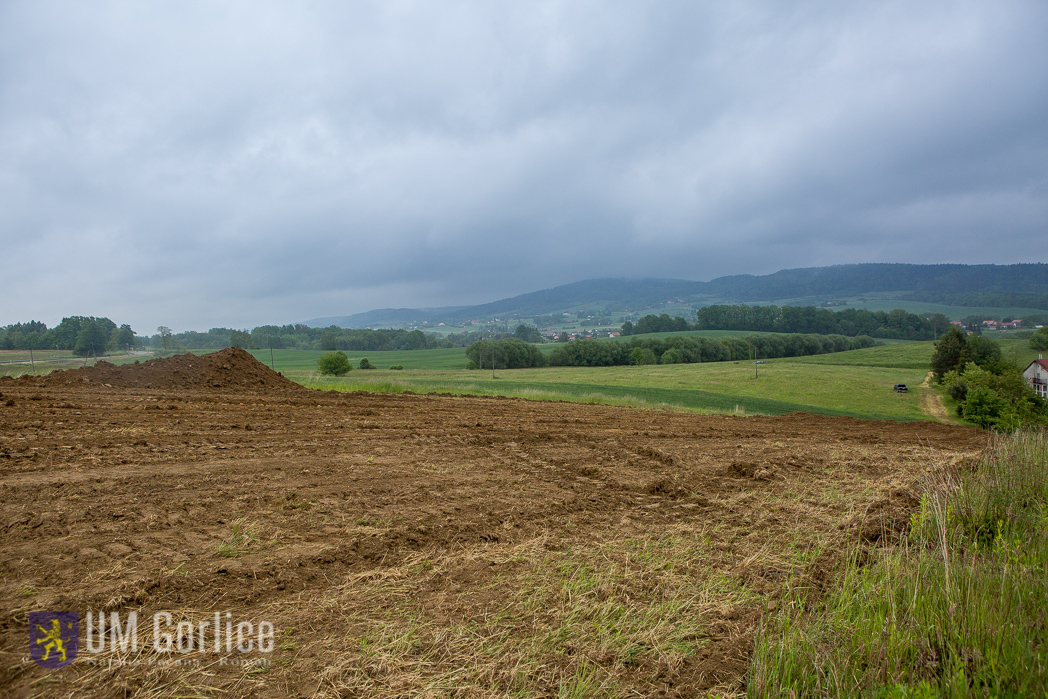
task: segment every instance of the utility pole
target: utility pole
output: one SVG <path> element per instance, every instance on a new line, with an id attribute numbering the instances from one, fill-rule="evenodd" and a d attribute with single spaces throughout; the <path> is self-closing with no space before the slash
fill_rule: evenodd
<path id="1" fill-rule="evenodd" d="M 35 375 L 35 361 L 33 355 L 33 349 L 30 345 L 29 350 L 30 354 L 32 371 L 33 375 Z"/>
<path id="2" fill-rule="evenodd" d="M 758 377 L 757 353 L 757 347 L 755 342 L 754 347 L 754 353 L 753 353 L 755 372 L 755 379 L 759 378 Z"/>

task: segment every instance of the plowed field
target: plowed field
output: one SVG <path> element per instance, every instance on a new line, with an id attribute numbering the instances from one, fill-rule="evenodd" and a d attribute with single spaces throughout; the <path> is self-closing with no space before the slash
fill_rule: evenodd
<path id="1" fill-rule="evenodd" d="M 98 368 L 0 382 L 0 526 L 3 530 L 0 629 L 0 693 L 4 696 L 692 696 L 701 690 L 740 692 L 761 614 L 776 606 L 786 583 L 818 589 L 827 579 L 844 543 L 897 536 L 915 505 L 913 486 L 928 469 L 963 460 L 983 449 L 986 437 L 976 430 L 927 422 L 893 423 L 794 414 L 776 418 L 709 416 L 511 399 L 315 392 L 287 382 L 240 351 L 156 365 Z M 206 635 L 204 649 L 159 654 L 152 644 L 152 615 L 163 610 L 198 627 L 218 613 L 276 629 L 272 653 L 214 652 Z M 80 655 L 68 668 L 47 671 L 29 660 L 29 613 L 44 610 L 80 612 Z M 139 613 L 138 648 L 88 653 L 85 636 L 86 612 Z"/>

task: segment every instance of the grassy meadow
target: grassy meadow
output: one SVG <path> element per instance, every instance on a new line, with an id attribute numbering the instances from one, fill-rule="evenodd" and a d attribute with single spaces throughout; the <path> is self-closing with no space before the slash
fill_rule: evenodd
<path id="1" fill-rule="evenodd" d="M 0 376 L 9 376 L 16 377 L 26 374 L 42 375 L 58 370 L 73 369 L 94 364 L 98 360 L 94 358 L 74 357 L 70 350 L 34 350 L 31 359 L 29 351 L 17 350 L 0 350 Z M 128 358 L 124 355 L 105 359 L 114 363 L 121 363 L 138 359 L 148 359 L 151 355 Z"/>
<path id="2" fill-rule="evenodd" d="M 842 352 L 790 359 L 789 361 L 810 365 L 833 366 L 841 366 L 918 369 L 928 371 L 935 344 L 931 342 L 901 342 L 892 344 Z"/>
<path id="3" fill-rule="evenodd" d="M 924 380 L 926 369 L 805 364 L 795 360 L 778 359 L 757 366 L 756 379 L 752 362 L 609 367 L 556 367 L 492 371 L 354 371 L 343 377 L 321 376 L 314 371 L 304 374 L 288 373 L 289 377 L 313 388 L 345 390 L 493 395 L 679 409 L 694 411 L 776 415 L 797 411 L 887 419 L 922 419 L 917 392 L 898 394 L 891 389 L 896 382 L 918 385 Z"/>
<path id="4" fill-rule="evenodd" d="M 391 366 L 399 365 L 411 370 L 449 370 L 464 369 L 466 363 L 465 350 L 461 348 L 444 349 L 385 351 L 345 351 L 354 367 L 358 366 L 361 359 L 366 358 L 379 369 L 387 369 Z M 300 372 L 315 372 L 317 368 L 317 359 L 328 352 L 316 350 L 275 350 L 263 349 L 249 351 L 258 360 L 285 374 L 299 375 Z"/>
<path id="5" fill-rule="evenodd" d="M 926 405 L 934 388 L 923 386 L 933 350 L 933 342 L 897 342 L 864 349 L 805 357 L 770 359 L 758 366 L 756 378 L 752 362 L 605 367 L 555 367 L 507 370 L 465 370 L 465 349 L 346 352 L 355 368 L 365 356 L 376 370 L 355 370 L 342 377 L 320 376 L 316 363 L 323 351 L 251 349 L 256 359 L 309 387 L 327 390 L 498 395 L 531 399 L 560 400 L 713 413 L 778 415 L 797 411 L 875 419 L 912 420 L 929 418 L 922 409 L 922 394 Z M 68 353 L 36 352 L 36 374 L 95 363 L 93 359 L 71 358 Z M 0 376 L 32 373 L 26 352 L 0 352 Z M 1023 366 L 1037 356 L 1025 340 L 1000 339 L 1005 356 Z M 752 333 L 725 331 L 696 331 L 681 334 L 710 337 L 747 335 Z M 120 364 L 148 358 L 141 355 L 105 357 L 111 363 Z M 891 389 L 895 383 L 907 383 L 911 392 L 899 395 Z M 556 344 L 539 345 L 544 354 L 555 350 Z M 404 370 L 389 370 L 398 364 Z"/>
<path id="6" fill-rule="evenodd" d="M 705 412 L 777 415 L 797 411 L 875 419 L 912 420 L 930 417 L 922 410 L 922 395 L 925 400 L 944 398 L 931 395 L 936 389 L 925 384 L 934 347 L 933 342 L 897 342 L 864 349 L 805 357 L 770 359 L 757 366 L 756 378 L 752 362 L 605 367 L 555 367 L 491 371 L 463 369 L 463 350 L 437 350 L 391 353 L 349 353 L 355 365 L 364 354 L 379 370 L 367 371 L 356 370 L 343 377 L 321 376 L 305 358 L 283 368 L 289 378 L 318 389 L 493 395 Z M 1004 356 L 1023 366 L 1038 355 L 1024 340 L 1000 340 Z M 895 383 L 906 383 L 911 391 L 902 395 L 891 390 Z M 389 371 L 384 368 L 400 363 L 405 371 Z M 402 358 L 407 354 L 417 355 L 410 364 Z M 552 351 L 554 344 L 539 346 L 544 352 Z M 254 353 L 268 362 L 265 350 Z M 281 369 L 280 351 L 276 352 L 277 368 Z M 703 331 L 704 335 L 728 333 Z"/>
<path id="7" fill-rule="evenodd" d="M 771 359 L 755 367 L 751 362 L 605 367 L 558 367 L 506 370 L 463 370 L 461 350 L 420 351 L 409 353 L 369 353 L 369 359 L 379 370 L 355 370 L 342 377 L 323 376 L 305 362 L 284 367 L 287 376 L 308 386 L 326 390 L 503 395 L 524 398 L 562 400 L 710 412 L 777 415 L 797 411 L 878 419 L 912 420 L 925 418 L 918 400 L 927 371 L 933 343 L 900 343 L 828 355 L 797 358 Z M 382 370 L 400 361 L 402 354 L 426 355 L 432 353 L 459 352 L 458 369 L 413 369 L 404 361 L 405 371 Z M 901 395 L 892 390 L 894 383 L 907 383 L 912 391 Z M 414 365 L 436 365 L 419 355 Z M 451 361 L 445 354 L 440 361 Z"/>

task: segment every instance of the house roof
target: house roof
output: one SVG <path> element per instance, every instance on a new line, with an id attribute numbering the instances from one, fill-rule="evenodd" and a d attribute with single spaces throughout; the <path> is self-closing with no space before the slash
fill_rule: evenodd
<path id="1" fill-rule="evenodd" d="M 1039 365 L 1042 368 L 1048 371 L 1048 360 L 1042 359 L 1036 359 L 1031 362 L 1027 369 L 1035 364 Z"/>

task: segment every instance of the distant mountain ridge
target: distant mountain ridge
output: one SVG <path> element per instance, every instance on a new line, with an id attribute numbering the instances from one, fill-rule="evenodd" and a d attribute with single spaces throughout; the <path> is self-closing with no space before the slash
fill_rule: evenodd
<path id="1" fill-rule="evenodd" d="M 926 265 L 874 263 L 790 269 L 763 276 L 740 275 L 718 278 L 708 283 L 708 290 L 743 300 L 762 300 L 819 295 L 854 296 L 865 293 L 907 291 L 916 296 L 932 293 L 965 293 L 984 292 L 1007 293 L 1048 293 L 1048 264 L 1038 263 L 1007 265 L 972 265 L 950 264 Z"/>
<path id="2" fill-rule="evenodd" d="M 976 305 L 1005 307 L 1015 305 L 1048 309 L 1048 264 L 1039 263 L 996 265 L 862 263 L 856 264 L 782 270 L 768 275 L 736 275 L 717 278 L 708 282 L 671 279 L 590 279 L 524 294 L 479 305 L 413 309 L 378 309 L 358 314 L 311 319 L 304 323 L 312 327 L 335 325 L 346 328 L 357 328 L 443 322 L 449 324 L 496 317 L 530 318 L 584 305 L 624 307 L 635 309 L 662 306 L 672 299 L 699 306 L 717 303 L 749 303 L 813 297 L 845 298 L 870 293 L 898 292 L 900 299 L 962 306 Z"/>

